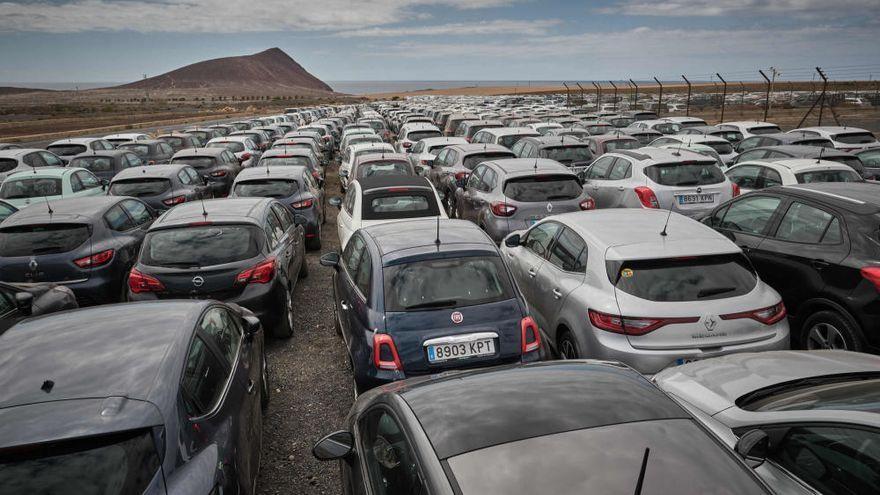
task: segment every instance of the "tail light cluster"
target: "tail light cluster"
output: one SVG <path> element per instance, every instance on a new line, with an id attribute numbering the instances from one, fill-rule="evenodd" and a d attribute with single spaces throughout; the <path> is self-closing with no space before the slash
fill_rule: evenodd
<path id="1" fill-rule="evenodd" d="M 659 208 L 660 206 L 656 196 L 654 192 L 648 187 L 641 186 L 634 189 L 634 190 L 643 207 L 648 208 Z"/>
<path id="2" fill-rule="evenodd" d="M 412 142 L 406 141 L 407 142 L 403 142 L 402 145 L 403 147 L 408 149 L 409 148 L 412 146 Z"/>
<path id="3" fill-rule="evenodd" d="M 132 269 L 129 275 L 128 281 L 128 285 L 131 292 L 136 294 L 154 292 L 161 292 L 165 290 L 165 288 L 161 281 L 149 275 L 142 273 L 136 269 Z"/>
<path id="4" fill-rule="evenodd" d="M 579 206 L 581 210 L 591 210 L 595 209 L 595 203 L 594 199 L 590 198 L 589 198 L 581 202 L 580 202 Z"/>
<path id="5" fill-rule="evenodd" d="M 644 335 L 669 324 L 694 323 L 699 321 L 699 317 L 651 318 L 653 317 L 638 317 L 622 316 L 604 313 L 590 309 L 588 312 L 589 320 L 593 326 L 602 330 L 625 335 L 636 336 Z"/>
<path id="6" fill-rule="evenodd" d="M 110 262 L 114 255 L 114 249 L 111 249 L 74 260 L 73 263 L 82 268 L 95 268 L 106 264 Z"/>
<path id="7" fill-rule="evenodd" d="M 861 276 L 873 284 L 878 292 L 880 292 L 880 266 L 868 266 L 870 267 L 865 267 L 860 270 Z"/>
<path id="8" fill-rule="evenodd" d="M 738 197 L 741 193 L 740 187 L 735 183 L 731 183 L 732 189 L 732 197 Z"/>
<path id="9" fill-rule="evenodd" d="M 301 201 L 292 203 L 291 206 L 295 209 L 303 209 L 310 208 L 314 205 L 314 200 L 312 199 L 308 199 Z"/>
<path id="10" fill-rule="evenodd" d="M 171 198 L 163 200 L 163 204 L 167 205 L 168 206 L 173 206 L 179 204 L 185 203 L 186 201 L 186 196 L 180 195 L 182 196 L 175 196 Z"/>
<path id="11" fill-rule="evenodd" d="M 491 209 L 494 215 L 501 217 L 509 217 L 516 213 L 517 207 L 506 203 L 507 202 L 491 202 Z"/>
<path id="12" fill-rule="evenodd" d="M 226 176 L 228 172 L 225 170 L 219 170 L 212 172 L 209 174 L 213 177 L 224 177 Z"/>
<path id="13" fill-rule="evenodd" d="M 274 257 L 270 257 L 258 264 L 241 272 L 236 276 L 235 283 L 238 284 L 248 284 L 252 283 L 263 284 L 271 282 L 274 278 L 276 267 L 276 260 Z"/>
<path id="14" fill-rule="evenodd" d="M 721 315 L 719 317 L 723 320 L 743 319 L 746 318 L 755 320 L 766 325 L 771 325 L 780 321 L 786 317 L 787 313 L 784 304 L 781 302 L 775 305 L 755 310 Z"/>
<path id="15" fill-rule="evenodd" d="M 460 171 L 455 173 L 454 177 L 459 186 L 463 186 L 465 182 L 469 177 L 470 173 L 469 171 Z"/>
<path id="16" fill-rule="evenodd" d="M 373 363 L 377 369 L 398 371 L 403 369 L 393 338 L 390 335 L 382 333 L 374 333 L 373 338 Z"/>
<path id="17" fill-rule="evenodd" d="M 241 155 L 240 160 L 241 162 L 248 160 L 252 157 L 252 154 L 246 152 Z"/>
<path id="18" fill-rule="evenodd" d="M 537 324 L 532 317 L 528 316 L 521 320 L 521 350 L 523 354 L 539 350 L 541 346 L 541 341 L 539 329 Z"/>

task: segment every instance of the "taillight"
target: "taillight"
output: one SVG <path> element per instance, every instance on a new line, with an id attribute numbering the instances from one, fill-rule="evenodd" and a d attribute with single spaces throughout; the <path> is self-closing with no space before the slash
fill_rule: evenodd
<path id="1" fill-rule="evenodd" d="M 735 183 L 731 183 L 732 187 L 732 197 L 738 197 L 741 193 L 740 187 Z"/>
<path id="2" fill-rule="evenodd" d="M 209 174 L 213 177 L 224 177 L 227 175 L 227 171 L 225 170 L 219 170 L 217 171 L 211 172 L 211 174 Z"/>
<path id="3" fill-rule="evenodd" d="M 386 370 L 402 370 L 403 368 L 393 339 L 390 335 L 382 333 L 374 333 L 373 338 L 373 361 L 376 368 Z"/>
<path id="4" fill-rule="evenodd" d="M 151 160 L 147 162 L 147 165 L 154 165 L 157 163 L 153 160 Z"/>
<path id="5" fill-rule="evenodd" d="M 245 284 L 254 283 L 263 284 L 271 282 L 274 277 L 276 261 L 274 257 L 271 257 L 253 267 L 243 271 L 238 274 L 235 280 L 235 284 Z"/>
<path id="6" fill-rule="evenodd" d="M 321 179 L 320 178 L 320 174 L 317 170 L 313 170 L 315 171 L 312 171 L 312 176 L 317 180 Z"/>
<path id="7" fill-rule="evenodd" d="M 432 161 L 430 160 L 420 160 L 420 164 L 424 166 L 430 166 L 432 163 Z"/>
<path id="8" fill-rule="evenodd" d="M 113 259 L 114 252 L 113 248 L 105 251 L 78 259 L 73 261 L 79 268 L 92 268 L 107 264 Z"/>
<path id="9" fill-rule="evenodd" d="M 590 198 L 589 198 L 579 203 L 581 204 L 579 204 L 581 210 L 591 210 L 595 209 L 595 203 L 594 199 Z"/>
<path id="10" fill-rule="evenodd" d="M 522 355 L 539 349 L 541 345 L 541 341 L 539 329 L 537 324 L 532 317 L 528 316 L 521 320 L 521 347 Z"/>
<path id="11" fill-rule="evenodd" d="M 186 196 L 176 196 L 165 200 L 163 200 L 163 204 L 167 205 L 168 206 L 172 206 L 186 202 Z"/>
<path id="12" fill-rule="evenodd" d="M 721 320 L 745 319 L 746 318 L 754 320 L 767 325 L 775 324 L 787 316 L 785 305 L 781 302 L 778 304 L 768 307 L 750 311 L 720 315 Z"/>
<path id="13" fill-rule="evenodd" d="M 873 284 L 878 292 L 880 292 L 880 266 L 868 266 L 870 267 L 865 267 L 860 270 L 861 276 Z"/>
<path id="14" fill-rule="evenodd" d="M 590 309 L 588 312 L 589 320 L 594 327 L 610 332 L 634 336 L 641 336 L 667 325 L 673 324 L 690 323 L 694 323 L 699 321 L 699 317 L 684 317 L 662 318 L 619 316 L 600 312 Z"/>
<path id="15" fill-rule="evenodd" d="M 644 186 L 640 186 L 635 188 L 635 192 L 644 208 L 660 208 L 659 203 L 653 191 L 649 188 Z"/>
<path id="16" fill-rule="evenodd" d="M 253 154 L 249 153 L 243 153 L 241 156 L 240 160 L 243 161 L 245 161 L 251 158 Z"/>
<path id="17" fill-rule="evenodd" d="M 312 207 L 314 203 L 314 199 L 308 199 L 306 200 L 292 203 L 291 206 L 295 209 L 304 209 Z"/>
<path id="18" fill-rule="evenodd" d="M 409 141 L 402 143 L 402 146 L 405 148 L 410 148 L 412 146 L 412 142 L 407 142 Z"/>
<path id="19" fill-rule="evenodd" d="M 128 280 L 128 285 L 131 292 L 136 294 L 150 292 L 160 292 L 165 290 L 164 286 L 157 278 L 144 274 L 133 268 L 130 272 Z"/>
<path id="20" fill-rule="evenodd" d="M 510 217 L 516 212 L 517 208 L 516 206 L 510 205 L 505 202 L 492 202 L 491 207 L 493 214 L 500 217 Z"/>
<path id="21" fill-rule="evenodd" d="M 471 172 L 467 171 L 458 171 L 460 172 L 456 172 L 454 176 L 456 181 L 462 184 L 467 180 Z"/>

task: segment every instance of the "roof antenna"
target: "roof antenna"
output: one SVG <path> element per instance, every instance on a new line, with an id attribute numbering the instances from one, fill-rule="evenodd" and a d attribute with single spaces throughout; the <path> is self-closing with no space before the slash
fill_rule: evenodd
<path id="1" fill-rule="evenodd" d="M 667 236 L 667 229 L 669 221 L 671 217 L 673 203 L 671 202 L 670 201 L 670 206 L 668 212 L 667 218 L 664 225 L 663 229 L 660 234 L 663 238 Z"/>
<path id="2" fill-rule="evenodd" d="M 436 233 L 435 244 L 439 251 L 439 246 L 441 245 L 440 232 L 440 218 L 439 213 L 436 219 Z"/>
<path id="3" fill-rule="evenodd" d="M 48 196 L 44 196 L 44 198 L 46 202 L 48 213 L 50 216 L 53 215 L 54 211 L 51 207 L 50 202 L 49 204 Z"/>
<path id="4" fill-rule="evenodd" d="M 820 147 L 820 152 L 818 157 L 816 161 L 817 165 L 821 160 L 824 154 L 824 151 L 825 147 Z"/>
<path id="5" fill-rule="evenodd" d="M 204 203 L 204 198 L 200 198 L 200 200 L 202 208 L 202 215 L 204 220 L 207 221 L 208 213 L 206 210 Z"/>
<path id="6" fill-rule="evenodd" d="M 673 155 L 676 156 L 681 156 L 681 152 L 680 154 L 682 143 L 683 145 L 682 141 L 679 141 L 679 145 L 675 152 L 673 152 Z"/>

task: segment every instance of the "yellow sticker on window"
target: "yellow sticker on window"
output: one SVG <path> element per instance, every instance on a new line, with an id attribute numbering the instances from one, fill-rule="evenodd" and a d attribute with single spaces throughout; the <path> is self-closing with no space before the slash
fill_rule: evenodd
<path id="1" fill-rule="evenodd" d="M 628 268 L 626 268 L 621 271 L 621 276 L 624 278 L 629 278 L 633 276 L 633 270 Z"/>

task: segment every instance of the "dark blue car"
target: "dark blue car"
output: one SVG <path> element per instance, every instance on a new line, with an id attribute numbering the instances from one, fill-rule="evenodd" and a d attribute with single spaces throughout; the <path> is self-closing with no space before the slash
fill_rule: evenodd
<path id="1" fill-rule="evenodd" d="M 356 391 L 362 392 L 381 384 L 414 376 L 437 373 L 447 370 L 536 361 L 544 356 L 539 329 L 528 313 L 527 305 L 493 241 L 473 223 L 459 220 L 416 220 L 381 224 L 361 229 L 353 234 L 341 256 L 330 252 L 321 259 L 322 265 L 334 267 L 335 321 L 348 349 L 353 368 Z"/>

